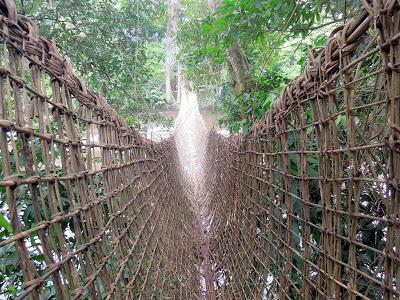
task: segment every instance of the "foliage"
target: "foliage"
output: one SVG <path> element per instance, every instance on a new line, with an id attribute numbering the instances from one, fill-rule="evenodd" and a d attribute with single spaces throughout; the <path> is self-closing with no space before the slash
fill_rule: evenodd
<path id="1" fill-rule="evenodd" d="M 17 255 L 15 241 L 0 248 L 0 296 L 4 296 L 8 299 L 15 299 L 15 296 L 21 292 L 23 279 L 22 274 L 21 265 Z M 28 185 L 22 185 L 13 191 L 22 226 L 26 230 L 30 229 L 37 225 L 33 205 L 31 193 Z M 45 259 L 41 249 L 41 244 L 37 234 L 32 234 L 25 241 L 29 255 L 36 265 L 40 275 L 45 272 Z M 9 210 L 6 197 L 6 191 L 3 186 L 0 190 L 0 241 L 4 241 L 13 235 L 7 213 Z M 36 140 L 34 146 L 37 153 L 37 160 L 40 176 L 45 176 L 45 167 L 40 142 Z M 21 154 L 16 158 L 13 151 L 8 153 L 10 162 L 10 173 L 16 174 L 16 159 L 18 159 L 20 165 L 24 165 L 24 158 Z M 69 213 L 69 203 L 64 185 L 60 184 L 59 189 L 64 212 Z M 71 228 L 73 229 L 72 220 L 64 220 L 61 224 L 62 229 L 72 233 Z M 48 193 L 48 184 L 39 186 L 38 199 L 41 193 L 47 197 Z M 46 215 L 51 215 L 50 207 L 46 206 L 47 210 L 41 210 L 41 216 L 44 220 Z M 46 287 L 46 292 L 49 296 L 54 294 L 53 287 L 50 285 Z M 47 237 L 57 241 L 57 236 L 55 232 L 50 231 Z M 72 249 L 75 245 L 75 238 L 66 239 Z M 21 151 L 20 141 L 16 139 L 16 149 Z M 63 172 L 59 166 L 56 173 L 61 176 Z M 60 155 L 59 151 L 54 151 L 56 160 Z M 2 166 L 0 166 L 0 176 L 4 178 Z M 8 143 L 11 143 L 11 136 L 8 136 Z"/>
<path id="2" fill-rule="evenodd" d="M 164 65 L 164 56 L 162 40 L 164 36 L 165 14 L 166 7 L 164 2 L 160 0 L 112 0 L 98 1 L 56 0 L 52 1 L 42 0 L 23 0 L 18 3 L 18 11 L 31 17 L 39 26 L 40 34 L 50 39 L 55 39 L 64 54 L 70 58 L 78 74 L 84 76 L 90 87 L 102 93 L 117 112 L 124 117 L 134 118 L 138 124 L 137 112 L 142 116 L 148 111 L 152 111 L 165 102 L 163 75 Z"/>
<path id="3" fill-rule="evenodd" d="M 184 73 L 192 81 L 194 89 L 208 89 L 217 91 L 209 102 L 216 102 L 218 108 L 222 109 L 223 113 L 220 123 L 228 127 L 232 132 L 245 131 L 255 121 L 260 118 L 284 85 L 288 80 L 298 74 L 307 54 L 307 45 L 316 46 L 323 44 L 327 31 L 335 24 L 342 21 L 344 8 L 347 16 L 354 14 L 357 6 L 355 1 L 347 1 L 345 6 L 343 0 L 333 3 L 329 1 L 296 1 L 288 0 L 280 1 L 258 0 L 223 0 L 214 11 L 204 9 L 207 2 L 199 0 L 197 4 L 197 10 L 188 8 L 183 11 L 187 14 L 182 20 L 177 38 L 180 45 L 180 58 Z M 243 50 L 247 59 L 251 65 L 253 78 L 255 82 L 254 88 L 241 94 L 235 92 L 232 83 L 233 76 L 227 65 L 227 51 L 233 45 L 239 45 Z M 193 6 L 193 1 L 185 7 Z"/>
<path id="4" fill-rule="evenodd" d="M 255 121 L 262 118 L 267 110 L 271 107 L 272 103 L 279 93 L 280 91 L 290 80 L 284 75 L 279 67 L 276 67 L 270 70 L 265 70 L 257 81 L 259 84 L 258 90 L 240 94 L 236 97 L 232 92 L 231 84 L 225 84 L 223 87 L 223 94 L 217 98 L 217 106 L 222 110 L 223 114 L 219 121 L 220 125 L 226 125 L 231 132 L 239 132 L 241 129 L 245 135 Z"/>

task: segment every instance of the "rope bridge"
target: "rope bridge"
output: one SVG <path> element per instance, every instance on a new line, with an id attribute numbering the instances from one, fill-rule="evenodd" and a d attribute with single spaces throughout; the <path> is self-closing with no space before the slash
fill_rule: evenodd
<path id="1" fill-rule="evenodd" d="M 85 83 L 73 74 L 71 64 L 61 56 L 55 44 L 39 37 L 35 23 L 17 13 L 12 0 L 0 0 L 0 209 L 5 212 L 11 226 L 0 228 L 0 293 L 14 299 L 208 299 L 392 299 L 400 297 L 399 215 L 400 199 L 400 5 L 395 1 L 362 1 L 363 8 L 358 18 L 334 30 L 322 51 L 309 51 L 309 59 L 303 74 L 287 86 L 264 118 L 256 123 L 246 135 L 223 137 L 214 132 L 209 133 L 205 158 L 204 196 L 209 224 L 203 237 L 190 201 L 191 191 L 181 170 L 174 139 L 156 143 L 145 139 L 116 115 L 104 98 L 86 88 Z M 5 265 L 6 260 L 16 254 L 18 259 L 16 264 Z M 203 269 L 211 270 L 211 283 L 203 273 Z"/>

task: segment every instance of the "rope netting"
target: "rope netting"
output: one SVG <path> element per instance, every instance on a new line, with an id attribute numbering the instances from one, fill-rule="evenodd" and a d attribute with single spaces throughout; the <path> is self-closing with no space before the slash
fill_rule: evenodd
<path id="1" fill-rule="evenodd" d="M 103 97 L 87 89 L 83 81 L 73 74 L 71 64 L 61 56 L 55 45 L 38 36 L 35 24 L 26 17 L 18 15 L 12 0 L 0 0 L 0 210 L 7 213 L 11 226 L 0 231 L 0 269 L 8 271 L 1 275 L 0 291 L 19 299 L 112 299 L 166 299 L 202 299 L 204 284 L 209 291 L 213 281 L 216 290 L 208 293 L 208 298 L 231 299 L 383 299 L 399 298 L 400 262 L 399 206 L 400 172 L 400 5 L 395 1 L 362 1 L 363 8 L 358 18 L 333 31 L 325 48 L 320 51 L 311 51 L 303 74 L 286 87 L 265 117 L 251 128 L 247 135 L 224 137 L 214 132 L 210 132 L 205 155 L 204 188 L 209 224 L 201 223 L 193 211 L 190 192 L 181 169 L 174 139 L 156 143 L 145 139 L 116 115 Z M 9 260 L 16 254 L 18 263 L 6 265 Z M 207 239 L 199 238 L 199 231 L 207 231 Z M 201 269 L 207 269 L 207 275 L 202 280 Z"/>
<path id="2" fill-rule="evenodd" d="M 254 125 L 247 136 L 223 137 L 214 132 L 210 133 L 206 152 L 205 183 L 209 217 L 210 260 L 215 274 L 216 294 L 223 299 L 400 299 L 400 233 L 399 228 L 400 186 L 400 9 L 398 1 L 376 1 L 362 1 L 363 7 L 358 18 L 334 30 L 322 51 L 309 51 L 309 58 L 303 74 L 287 86 L 264 118 Z"/>
<path id="3" fill-rule="evenodd" d="M 1 273 L 0 294 L 16 295 L 16 299 L 50 299 L 52 295 L 59 299 L 154 299 L 176 298 L 183 299 L 200 298 L 199 269 L 201 258 L 195 235 L 197 229 L 189 202 L 173 139 L 157 143 L 146 140 L 124 123 L 101 96 L 87 89 L 81 79 L 73 75 L 70 63 L 61 56 L 55 45 L 38 36 L 35 24 L 26 17 L 17 15 L 14 3 L 9 0 L 0 2 L 0 130 L 1 168 L 0 191 L 1 209 L 6 212 L 11 224 L 10 232 L 2 235 L 0 241 L 0 258 L 2 263 L 17 253 L 19 262 L 10 266 L 12 275 Z"/>

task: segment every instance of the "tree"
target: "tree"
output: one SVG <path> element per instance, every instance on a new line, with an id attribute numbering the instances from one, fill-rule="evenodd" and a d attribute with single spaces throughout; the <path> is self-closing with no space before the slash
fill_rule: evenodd
<path id="1" fill-rule="evenodd" d="M 165 46 L 166 48 L 166 63 L 165 77 L 166 95 L 166 99 L 167 103 L 174 103 L 177 101 L 174 95 L 174 90 L 176 87 L 177 82 L 177 78 L 175 70 L 177 66 L 176 65 L 177 45 L 175 39 L 176 32 L 177 28 L 178 15 L 179 11 L 179 0 L 168 0 L 168 18 L 166 28 Z"/>
<path id="2" fill-rule="evenodd" d="M 22 12 L 31 18 L 39 25 L 40 34 L 45 37 L 56 40 L 64 55 L 68 56 L 72 61 L 77 73 L 83 76 L 91 88 L 101 92 L 117 112 L 127 119 L 130 124 L 138 124 L 139 118 L 143 119 L 149 111 L 153 112 L 156 108 L 165 103 L 164 82 L 164 55 L 162 43 L 165 34 L 166 6 L 162 0 L 109 0 L 101 1 L 55 0 L 51 1 L 41 0 L 26 0 L 18 2 L 18 11 Z"/>
<path id="3" fill-rule="evenodd" d="M 240 45 L 234 40 L 232 44 L 227 50 L 227 59 L 229 70 L 233 79 L 236 93 L 239 94 L 251 90 L 254 82 L 251 69 L 251 66 L 247 58 L 245 53 Z M 222 0 L 209 0 L 208 2 L 212 12 L 215 12 L 220 4 Z M 216 18 L 218 19 L 220 15 L 216 14 Z"/>
<path id="4" fill-rule="evenodd" d="M 322 44 L 327 37 L 321 33 L 328 32 L 331 27 L 357 11 L 356 1 L 341 1 L 333 3 L 326 1 L 299 1 L 288 0 L 280 1 L 258 0 L 206 0 L 209 10 L 205 12 L 185 9 L 187 15 L 181 22 L 178 37 L 181 62 L 185 75 L 194 82 L 193 86 L 200 91 L 208 90 L 213 91 L 211 98 L 224 112 L 221 121 L 233 131 L 244 130 L 262 116 L 280 90 L 288 80 L 300 71 L 300 67 L 306 56 L 307 45 Z M 205 0 L 198 0 L 197 5 L 201 7 Z M 193 6 L 192 0 L 189 6 Z M 220 98 L 223 94 L 226 98 Z"/>

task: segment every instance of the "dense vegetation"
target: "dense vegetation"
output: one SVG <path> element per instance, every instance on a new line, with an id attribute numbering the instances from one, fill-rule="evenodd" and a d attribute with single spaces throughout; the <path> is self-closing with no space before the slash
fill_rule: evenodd
<path id="1" fill-rule="evenodd" d="M 182 19 L 178 38 L 181 50 L 180 58 L 185 74 L 191 81 L 195 89 L 202 92 L 204 101 L 214 103 L 223 113 L 220 123 L 225 125 L 233 132 L 246 131 L 256 119 L 261 118 L 282 89 L 295 75 L 299 75 L 306 58 L 308 47 L 314 48 L 324 45 L 327 33 L 335 26 L 357 13 L 358 1 L 306 1 L 234 0 L 184 1 L 184 13 L 186 17 Z"/>
<path id="2" fill-rule="evenodd" d="M 323 0 L 298 2 L 291 0 L 278 1 L 258 0 L 197 0 L 193 1 L 183 0 L 108 0 L 104 1 L 34 0 L 17 1 L 18 11 L 32 18 L 39 26 L 40 34 L 50 39 L 55 39 L 62 50 L 72 61 L 78 73 L 85 77 L 90 87 L 101 92 L 111 104 L 130 124 L 139 126 L 149 120 L 164 121 L 157 112 L 158 108 L 165 106 L 172 98 L 168 80 L 176 90 L 178 64 L 185 77 L 189 79 L 194 89 L 200 93 L 204 106 L 213 103 L 215 108 L 223 113 L 220 123 L 226 126 L 233 132 L 246 131 L 256 119 L 262 117 L 282 88 L 293 76 L 298 75 L 307 55 L 307 47 L 317 47 L 324 44 L 327 31 L 357 13 L 358 1 L 342 1 L 334 2 Z M 180 50 L 178 62 L 172 57 L 176 51 L 168 52 L 165 43 L 174 44 L 176 39 Z M 173 23 L 178 21 L 178 33 Z M 168 34 L 177 35 L 171 38 Z M 168 77 L 166 84 L 164 76 Z"/>
<path id="3" fill-rule="evenodd" d="M 164 50 L 163 41 L 165 30 L 165 14 L 166 6 L 163 0 L 121 0 L 117 1 L 111 0 L 103 1 L 91 0 L 87 1 L 69 0 L 22 0 L 16 2 L 19 13 L 29 16 L 39 27 L 40 34 L 50 39 L 55 39 L 63 54 L 69 57 L 73 63 L 76 72 L 84 77 L 91 89 L 101 92 L 119 114 L 126 118 L 129 124 L 136 125 L 147 120 L 159 119 L 156 109 L 165 104 L 164 81 Z"/>

